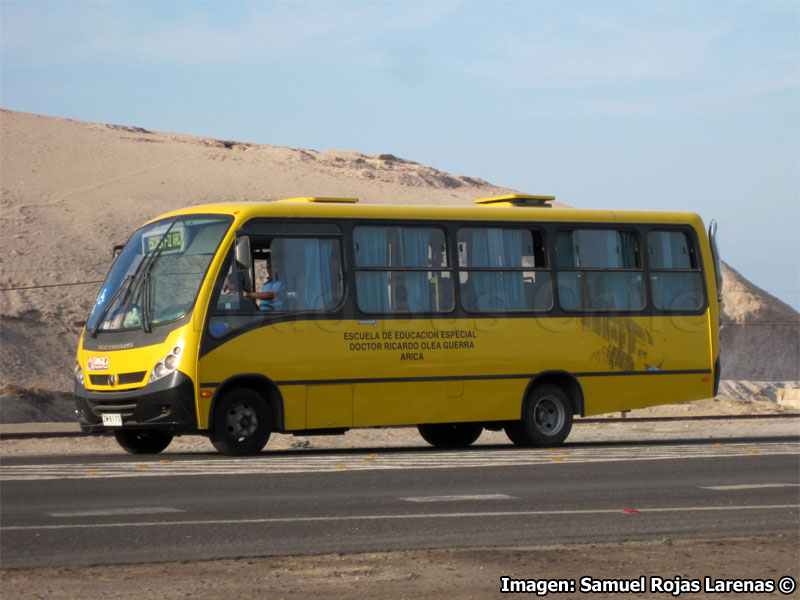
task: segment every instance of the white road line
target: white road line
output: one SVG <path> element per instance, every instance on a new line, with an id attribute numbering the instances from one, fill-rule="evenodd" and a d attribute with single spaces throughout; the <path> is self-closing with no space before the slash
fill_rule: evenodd
<path id="1" fill-rule="evenodd" d="M 582 516 L 609 514 L 627 515 L 623 518 L 639 518 L 629 516 L 621 509 L 588 509 L 577 510 L 504 511 L 418 514 L 356 515 L 310 517 L 286 517 L 239 519 L 186 520 L 157 522 L 129 522 L 45 525 L 6 526 L 0 527 L 0 531 L 18 531 L 113 528 L 220 525 L 246 525 L 280 523 L 323 522 L 369 521 L 423 519 L 450 519 L 492 517 Z M 761 511 L 772 510 L 798 510 L 798 505 L 794 504 L 780 505 L 703 506 L 689 507 L 637 508 L 639 514 L 660 513 L 707 512 L 724 512 L 757 510 Z"/>
<path id="2" fill-rule="evenodd" d="M 800 484 L 790 483 L 765 483 L 763 484 L 745 484 L 721 486 L 701 486 L 700 489 L 704 489 L 720 491 L 743 490 L 769 488 L 796 487 L 800 487 Z"/>
<path id="3" fill-rule="evenodd" d="M 475 501 L 504 500 L 517 499 L 516 497 L 504 494 L 487 494 L 483 495 L 461 495 L 439 496 L 405 497 L 398 498 L 401 500 L 419 503 L 448 502 L 467 501 Z"/>
<path id="4" fill-rule="evenodd" d="M 472 468 L 488 467 L 550 465 L 631 461 L 733 457 L 756 455 L 797 455 L 800 451 L 800 444 L 775 442 L 731 445 L 706 445 L 688 444 L 669 446 L 653 446 L 585 447 L 549 449 L 508 449 L 488 451 L 439 451 L 366 454 L 298 454 L 286 455 L 271 453 L 249 458 L 213 458 L 142 462 L 99 462 L 72 464 L 0 465 L 0 482 L 33 480 L 176 476 L 201 476 L 363 471 L 372 470 Z"/>
<path id="5" fill-rule="evenodd" d="M 83 517 L 106 516 L 119 516 L 134 515 L 153 514 L 182 513 L 186 511 L 180 509 L 165 507 L 139 507 L 137 508 L 128 508 L 78 511 L 74 511 L 47 513 L 49 516 L 56 517 L 72 518 Z"/>

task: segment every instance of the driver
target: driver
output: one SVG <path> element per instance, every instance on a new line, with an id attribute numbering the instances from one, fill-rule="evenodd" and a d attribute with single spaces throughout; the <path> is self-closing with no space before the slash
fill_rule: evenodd
<path id="1" fill-rule="evenodd" d="M 257 300 L 260 311 L 277 311 L 284 310 L 286 294 L 286 287 L 278 274 L 273 274 L 272 269 L 271 260 L 269 257 L 266 262 L 266 267 L 268 279 L 262 287 L 261 292 L 253 292 L 243 291 L 244 296 Z"/>

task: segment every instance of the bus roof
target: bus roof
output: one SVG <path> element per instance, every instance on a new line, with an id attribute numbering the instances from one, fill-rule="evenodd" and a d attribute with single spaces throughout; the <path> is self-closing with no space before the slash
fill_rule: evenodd
<path id="1" fill-rule="evenodd" d="M 208 204 L 188 207 L 162 215 L 152 221 L 172 216 L 195 214 L 224 214 L 235 216 L 237 226 L 253 218 L 262 217 L 288 218 L 373 219 L 468 221 L 572 222 L 663 223 L 691 223 L 702 229 L 702 221 L 696 213 L 668 211 L 611 210 L 562 208 L 556 208 L 543 204 L 554 197 L 513 195 L 477 200 L 477 206 L 441 206 L 419 205 L 359 204 L 355 198 L 320 198 L 314 197 L 292 198 L 276 201 Z M 534 199 L 538 200 L 514 202 L 515 196 L 521 199 Z"/>

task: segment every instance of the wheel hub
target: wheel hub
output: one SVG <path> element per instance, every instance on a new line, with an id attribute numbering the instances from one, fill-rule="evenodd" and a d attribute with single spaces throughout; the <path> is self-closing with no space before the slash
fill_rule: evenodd
<path id="1" fill-rule="evenodd" d="M 560 404 L 552 398 L 548 397 L 542 397 L 537 403 L 534 409 L 534 423 L 539 431 L 546 434 L 551 435 L 559 431 L 563 425 L 564 421 L 564 415 Z"/>
<path id="2" fill-rule="evenodd" d="M 258 422 L 256 414 L 252 407 L 246 404 L 240 404 L 235 406 L 229 411 L 226 421 L 228 432 L 234 437 L 238 439 L 248 438 L 256 432 L 258 426 Z"/>

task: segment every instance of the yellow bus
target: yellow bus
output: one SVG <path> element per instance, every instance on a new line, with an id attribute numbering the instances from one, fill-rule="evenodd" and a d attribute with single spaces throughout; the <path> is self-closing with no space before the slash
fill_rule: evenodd
<path id="1" fill-rule="evenodd" d="M 360 427 L 417 426 L 425 441 L 439 447 L 467 447 L 485 430 L 504 430 L 516 446 L 556 446 L 566 440 L 574 418 L 715 396 L 719 380 L 720 269 L 713 222 L 707 236 L 700 217 L 691 213 L 557 209 L 548 204 L 554 197 L 511 195 L 477 200 L 477 206 L 453 207 L 361 205 L 351 198 L 294 198 L 275 202 L 204 205 L 171 212 L 142 226 L 120 250 L 99 292 L 80 339 L 76 368 L 76 415 L 84 432 L 115 435 L 119 444 L 130 453 L 158 453 L 177 435 L 206 435 L 220 452 L 232 455 L 260 453 L 272 432 L 302 435 L 333 434 Z"/>

